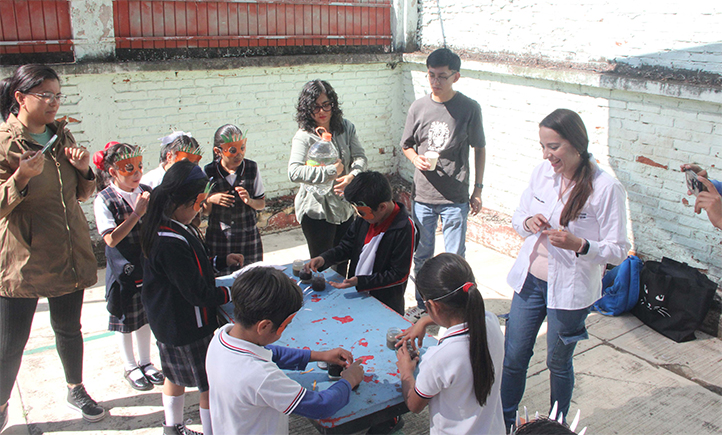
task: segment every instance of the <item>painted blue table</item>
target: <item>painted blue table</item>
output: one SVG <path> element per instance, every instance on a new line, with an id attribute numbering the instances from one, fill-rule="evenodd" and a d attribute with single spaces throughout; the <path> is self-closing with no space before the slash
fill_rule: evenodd
<path id="1" fill-rule="evenodd" d="M 351 351 L 355 360 L 363 361 L 365 376 L 358 388 L 353 392 L 349 404 L 329 418 L 321 420 L 311 420 L 320 433 L 352 433 L 409 411 L 402 398 L 402 388 L 396 365 L 396 352 L 387 348 L 385 336 L 389 327 L 409 328 L 410 323 L 397 313 L 366 293 L 358 293 L 355 288 L 337 289 L 327 283 L 325 291 L 313 292 L 308 284 L 299 284 L 304 293 L 304 305 L 276 344 L 291 347 L 318 350 L 342 347 Z M 334 381 L 329 380 L 326 371 L 318 368 L 316 363 L 310 363 L 306 370 L 313 368 L 311 372 L 286 371 L 287 375 L 309 390 L 313 388 L 314 380 L 317 390 L 326 390 Z M 343 277 L 329 268 L 324 273 L 326 280 L 341 282 Z M 233 318 L 231 303 L 221 307 L 222 316 L 229 320 Z M 436 344 L 436 340 L 429 336 L 424 339 L 424 347 Z M 218 285 L 232 285 L 232 279 L 217 279 Z M 298 283 L 298 278 L 292 276 L 291 266 L 287 265 L 284 272 Z M 422 358 L 425 349 L 421 349 Z"/>

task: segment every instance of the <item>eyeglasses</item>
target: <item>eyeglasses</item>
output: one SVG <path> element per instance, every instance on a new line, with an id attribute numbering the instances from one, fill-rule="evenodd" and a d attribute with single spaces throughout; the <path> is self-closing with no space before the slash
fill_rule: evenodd
<path id="1" fill-rule="evenodd" d="M 60 104 L 65 103 L 67 99 L 67 95 L 61 94 L 62 93 L 54 94 L 50 92 L 38 93 L 28 92 L 24 94 L 32 95 L 43 100 L 45 102 L 49 104 L 54 103 L 52 102 L 58 101 Z"/>
<path id="2" fill-rule="evenodd" d="M 332 110 L 333 104 L 331 101 L 327 101 L 320 105 L 315 105 L 313 109 L 314 114 L 318 113 L 322 110 L 326 112 L 330 112 Z"/>
<path id="3" fill-rule="evenodd" d="M 358 216 L 364 219 L 373 219 L 374 215 L 373 211 L 370 206 L 368 206 L 363 202 L 356 203 L 350 203 L 354 210 L 357 215 Z"/>
<path id="4" fill-rule="evenodd" d="M 441 84 L 454 77 L 457 72 L 458 71 L 452 71 L 452 75 L 446 76 L 441 75 L 437 76 L 430 74 L 426 74 L 425 76 L 429 81 L 431 83 L 437 82 Z"/>

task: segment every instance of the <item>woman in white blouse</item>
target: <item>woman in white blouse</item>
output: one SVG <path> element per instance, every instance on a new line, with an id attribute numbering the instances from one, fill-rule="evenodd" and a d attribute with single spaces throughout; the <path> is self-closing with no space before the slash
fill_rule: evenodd
<path id="1" fill-rule="evenodd" d="M 557 109 L 541 121 L 539 133 L 544 161 L 533 170 L 529 186 L 523 194 L 512 221 L 515 229 L 525 240 L 518 257 L 506 280 L 515 292 L 506 326 L 504 363 L 501 389 L 506 427 L 511 425 L 524 392 L 527 371 L 537 334 L 543 321 L 547 317 L 547 365 L 550 375 L 551 404 L 558 402 L 559 412 L 568 414 L 574 383 L 572 357 L 577 341 L 588 338 L 584 323 L 591 306 L 601 295 L 601 279 L 606 263 L 617 264 L 624 260 L 630 247 L 626 232 L 625 192 L 620 182 L 600 169 L 588 151 L 588 138 L 585 126 L 577 113 L 566 109 Z"/>

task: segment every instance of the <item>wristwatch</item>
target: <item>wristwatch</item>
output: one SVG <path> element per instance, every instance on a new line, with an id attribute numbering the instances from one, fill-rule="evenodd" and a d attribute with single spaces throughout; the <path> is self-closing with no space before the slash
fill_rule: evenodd
<path id="1" fill-rule="evenodd" d="M 482 183 L 475 183 L 474 186 L 476 188 L 483 189 L 483 187 L 484 187 Z"/>

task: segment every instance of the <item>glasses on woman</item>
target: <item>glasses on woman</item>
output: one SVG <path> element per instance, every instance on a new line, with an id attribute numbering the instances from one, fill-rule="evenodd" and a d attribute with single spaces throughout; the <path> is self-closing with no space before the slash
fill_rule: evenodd
<path id="1" fill-rule="evenodd" d="M 326 112 L 328 112 L 332 110 L 333 104 L 331 101 L 327 101 L 320 105 L 315 105 L 313 109 L 314 114 L 318 113 L 322 110 Z"/>
<path id="2" fill-rule="evenodd" d="M 56 101 L 61 104 L 65 103 L 67 99 L 66 95 L 60 93 L 56 94 L 49 92 L 39 93 L 29 92 L 25 94 L 36 96 L 35 97 L 42 99 L 46 103 L 50 104 Z"/>

